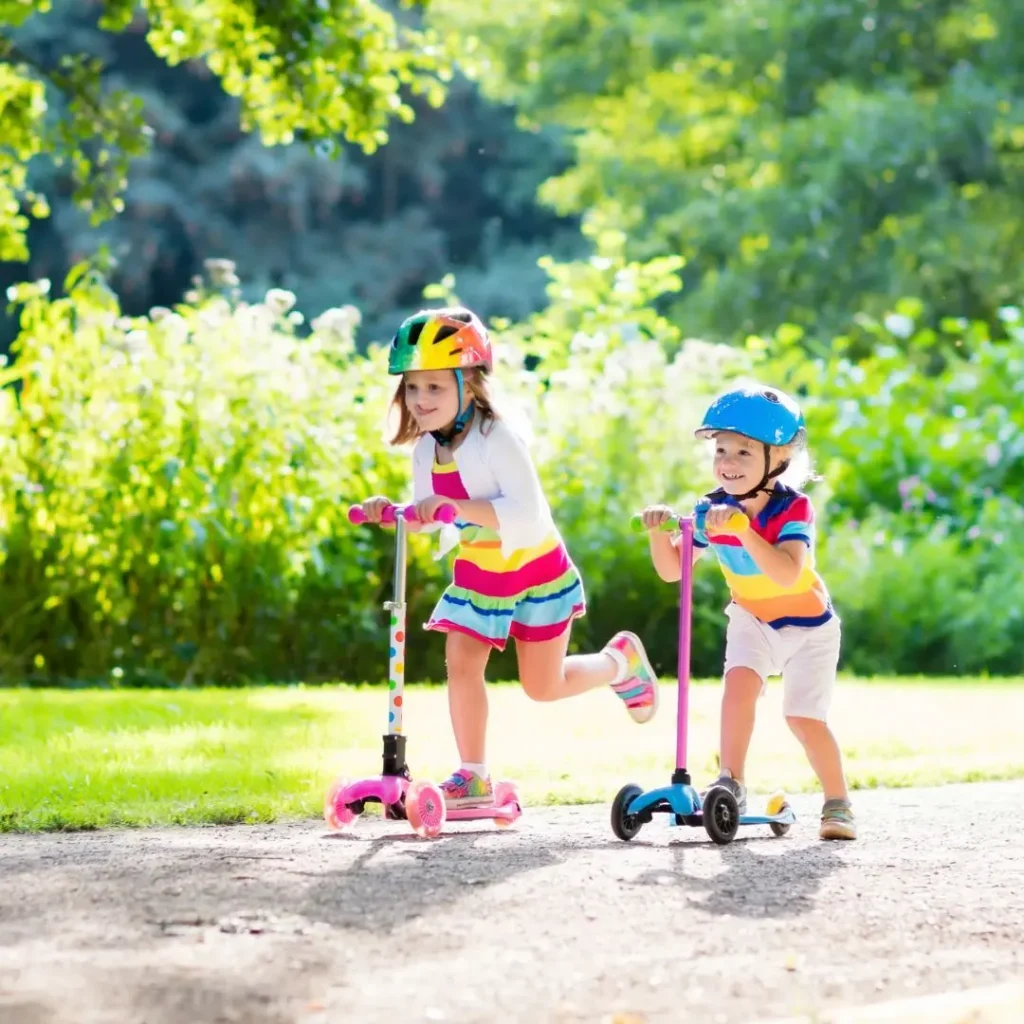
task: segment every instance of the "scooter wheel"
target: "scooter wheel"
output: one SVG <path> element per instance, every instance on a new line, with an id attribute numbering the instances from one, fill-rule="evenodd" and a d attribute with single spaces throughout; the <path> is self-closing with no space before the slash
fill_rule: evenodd
<path id="1" fill-rule="evenodd" d="M 497 807 L 511 802 L 515 804 L 519 813 L 513 817 L 497 816 L 493 819 L 495 826 L 500 829 L 510 828 L 521 813 L 522 807 L 518 791 L 514 783 L 508 782 L 500 782 L 495 786 L 494 797 L 494 802 Z"/>
<path id="2" fill-rule="evenodd" d="M 627 784 L 620 789 L 613 801 L 611 812 L 611 824 L 613 832 L 618 838 L 624 841 L 628 841 L 635 837 L 641 829 L 643 822 L 635 815 L 627 813 L 627 809 L 632 801 L 644 791 L 636 784 Z"/>
<path id="3" fill-rule="evenodd" d="M 413 831 L 425 838 L 435 838 L 443 829 L 446 819 L 446 810 L 443 795 L 439 788 L 429 783 L 420 781 L 412 783 L 406 794 L 406 814 Z"/>
<path id="4" fill-rule="evenodd" d="M 325 797 L 324 806 L 324 819 L 329 828 L 336 831 L 340 831 L 352 824 L 357 815 L 355 811 L 341 801 L 347 780 L 338 778 L 330 787 Z"/>
<path id="5" fill-rule="evenodd" d="M 765 814 L 768 816 L 774 816 L 780 814 L 789 807 L 785 794 L 781 792 L 776 792 L 771 795 L 766 804 Z M 770 822 L 769 826 L 772 832 L 777 838 L 786 835 L 789 831 L 792 825 L 776 822 Z"/>
<path id="6" fill-rule="evenodd" d="M 712 787 L 705 795 L 702 810 L 703 823 L 709 836 L 716 844 L 723 845 L 730 843 L 736 835 L 739 825 L 739 813 L 737 801 L 731 792 L 721 787 Z"/>

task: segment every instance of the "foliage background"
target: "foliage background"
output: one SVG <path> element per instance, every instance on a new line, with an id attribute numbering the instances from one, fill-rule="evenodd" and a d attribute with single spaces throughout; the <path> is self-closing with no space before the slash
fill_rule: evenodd
<path id="1" fill-rule="evenodd" d="M 1020 672 L 1024 325 L 1020 313 L 1022 14 L 1009 0 L 690 3 L 681 18 L 648 1 L 507 5 L 437 0 L 425 12 L 397 10 L 398 23 L 417 33 L 406 85 L 369 87 L 363 115 L 326 104 L 298 141 L 279 139 L 288 93 L 247 132 L 251 98 L 226 92 L 209 59 L 157 57 L 151 32 L 159 17 L 185 52 L 214 5 L 152 4 L 101 30 L 122 4 L 0 4 L 4 37 L 50 70 L 61 53 L 103 59 L 85 86 L 137 96 L 153 138 L 137 148 L 129 115 L 113 122 L 111 147 L 125 152 L 126 188 L 106 191 L 94 142 L 86 191 L 44 125 L 70 123 L 61 90 L 26 91 L 25 61 L 0 57 L 0 93 L 32 157 L 6 213 L 9 363 L 0 397 L 0 676 L 8 681 L 172 685 L 346 678 L 375 681 L 383 674 L 380 606 L 390 586 L 391 538 L 347 525 L 346 505 L 372 493 L 407 494 L 409 461 L 383 441 L 389 387 L 380 346 L 401 316 L 423 303 L 457 296 L 489 318 L 497 334 L 505 409 L 532 428 L 534 454 L 590 599 L 573 647 L 592 650 L 620 627 L 639 631 L 663 673 L 675 671 L 675 589 L 659 582 L 627 518 L 649 500 L 686 504 L 710 486 L 705 454 L 691 431 L 713 393 L 737 378 L 767 379 L 802 396 L 818 469 L 819 563 L 844 623 L 843 668 L 858 673 L 1012 674 Z M 411 678 L 442 678 L 442 644 L 418 631 L 446 578 L 426 539 L 414 539 L 410 570 Z M 726 594 L 718 572 L 698 571 L 694 670 L 719 672 Z M 277 31 L 309 6 L 281 4 L 266 23 Z M 315 96 L 317 62 L 300 53 L 294 63 Z M 415 119 L 389 119 L 387 95 L 402 96 Z M 442 52 L 457 55 L 451 82 L 443 71 Z M 348 1 L 317 8 L 338 19 Z M 493 674 L 515 672 L 507 655 Z"/>

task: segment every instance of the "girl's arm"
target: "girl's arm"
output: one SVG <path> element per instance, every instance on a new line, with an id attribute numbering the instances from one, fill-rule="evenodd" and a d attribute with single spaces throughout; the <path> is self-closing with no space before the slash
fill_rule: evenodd
<path id="1" fill-rule="evenodd" d="M 487 500 L 479 499 L 461 500 L 455 503 L 459 511 L 460 518 L 476 525 L 498 531 L 500 527 L 499 521 L 492 502 Z"/>
<path id="2" fill-rule="evenodd" d="M 477 499 L 458 502 L 460 513 L 465 520 L 496 531 L 511 538 L 533 538 L 544 532 L 550 521 L 547 502 L 527 447 L 520 437 L 501 421 L 497 421 L 485 436 L 486 456 L 498 485 L 499 495 L 492 500 Z M 523 546 L 537 541 L 528 540 Z"/>

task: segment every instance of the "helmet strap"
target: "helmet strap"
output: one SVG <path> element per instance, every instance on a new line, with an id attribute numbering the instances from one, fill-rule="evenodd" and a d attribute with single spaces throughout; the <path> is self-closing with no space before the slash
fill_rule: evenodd
<path id="1" fill-rule="evenodd" d="M 463 433 L 469 420 L 472 416 L 476 405 L 471 398 L 463 409 L 463 402 L 464 382 L 462 369 L 456 369 L 452 371 L 456 378 L 459 402 L 459 409 L 451 427 L 448 431 L 434 430 L 429 433 L 441 447 L 449 447 L 457 436 Z"/>

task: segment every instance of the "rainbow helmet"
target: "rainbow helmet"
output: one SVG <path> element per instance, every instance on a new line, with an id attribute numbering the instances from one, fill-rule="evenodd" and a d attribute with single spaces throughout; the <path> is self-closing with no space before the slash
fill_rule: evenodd
<path id="1" fill-rule="evenodd" d="M 479 367 L 489 371 L 492 367 L 492 346 L 486 329 L 478 317 L 468 309 L 455 307 L 420 311 L 403 320 L 391 343 L 388 371 L 391 375 L 420 370 L 458 370 Z"/>

